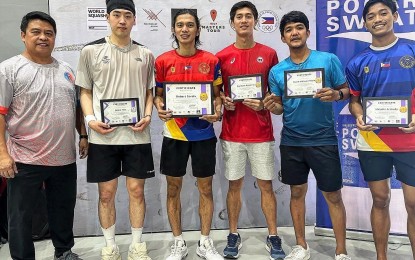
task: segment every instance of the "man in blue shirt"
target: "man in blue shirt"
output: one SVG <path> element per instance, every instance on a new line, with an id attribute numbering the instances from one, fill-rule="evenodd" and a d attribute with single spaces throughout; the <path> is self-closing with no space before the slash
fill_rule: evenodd
<path id="1" fill-rule="evenodd" d="M 349 98 L 349 91 L 340 61 L 334 54 L 310 50 L 306 43 L 310 33 L 308 19 L 303 12 L 293 11 L 283 16 L 280 23 L 281 40 L 289 46 L 290 56 L 272 68 L 269 75 L 269 84 L 272 94 L 267 96 L 264 100 L 265 107 L 273 113 L 278 115 L 283 114 L 283 125 L 280 148 L 281 156 L 281 181 L 291 186 L 291 193 L 290 208 L 297 241 L 291 252 L 285 259 L 292 260 L 306 260 L 310 258 L 310 251 L 305 238 L 305 198 L 307 190 L 307 182 L 310 169 L 314 172 L 318 187 L 322 192 L 327 202 L 336 240 L 335 260 L 341 260 L 351 259 L 347 255 L 345 242 L 346 214 L 341 194 L 342 182 L 342 176 L 335 129 L 332 102 Z M 284 93 L 286 77 L 284 72 L 289 71 L 295 72 L 307 69 L 318 69 L 316 80 L 322 82 L 323 88 L 319 89 L 309 97 L 287 97 Z"/>

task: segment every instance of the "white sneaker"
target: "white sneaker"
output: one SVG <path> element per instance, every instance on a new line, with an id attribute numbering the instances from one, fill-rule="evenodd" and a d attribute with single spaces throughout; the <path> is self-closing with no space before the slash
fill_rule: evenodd
<path id="1" fill-rule="evenodd" d="M 351 260 L 351 257 L 345 254 L 341 254 L 339 255 L 335 255 L 335 258 L 333 259 L 338 260 Z"/>
<path id="2" fill-rule="evenodd" d="M 121 260 L 121 255 L 120 255 L 118 246 L 114 245 L 116 246 L 111 246 L 102 248 L 101 255 L 101 260 Z"/>
<path id="3" fill-rule="evenodd" d="M 136 243 L 130 246 L 128 254 L 128 260 L 152 260 L 147 254 L 147 250 L 145 241 L 140 243 Z"/>
<path id="4" fill-rule="evenodd" d="M 196 250 L 197 255 L 202 258 L 208 260 L 224 260 L 224 258 L 217 252 L 215 247 L 214 246 L 213 241 L 209 236 L 201 245 L 199 240 L 198 246 Z"/>
<path id="5" fill-rule="evenodd" d="M 185 258 L 188 254 L 188 249 L 186 245 L 185 241 L 181 240 L 175 240 L 173 245 L 171 247 L 171 251 L 170 255 L 165 259 L 168 260 L 180 260 Z"/>
<path id="6" fill-rule="evenodd" d="M 307 248 L 308 249 L 304 249 L 301 245 L 297 245 L 293 247 L 291 253 L 284 258 L 286 260 L 306 260 L 310 259 L 310 250 L 308 245 L 306 242 Z"/>

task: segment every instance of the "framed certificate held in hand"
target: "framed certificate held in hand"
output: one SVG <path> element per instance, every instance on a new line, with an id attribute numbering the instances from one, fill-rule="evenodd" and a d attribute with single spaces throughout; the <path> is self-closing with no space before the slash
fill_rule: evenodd
<path id="1" fill-rule="evenodd" d="M 213 84 L 212 82 L 167 82 L 163 84 L 163 90 L 165 110 L 172 110 L 172 117 L 199 117 L 205 115 L 210 115 L 214 114 L 214 107 L 213 103 L 214 99 Z"/>
<path id="2" fill-rule="evenodd" d="M 253 75 L 231 76 L 229 78 L 229 94 L 233 101 L 242 101 L 245 99 L 262 99 L 264 96 L 263 82 L 262 78 L 262 74 L 251 74 Z"/>
<path id="3" fill-rule="evenodd" d="M 312 98 L 318 90 L 324 88 L 325 76 L 325 72 L 324 68 L 318 68 L 314 69 L 294 70 L 284 71 L 285 96 L 287 98 Z"/>
<path id="4" fill-rule="evenodd" d="M 100 100 L 101 116 L 101 121 L 111 126 L 111 127 L 115 126 L 119 126 L 134 125 L 140 120 L 139 111 L 139 102 L 138 98 L 126 98 L 122 99 L 106 99 Z"/>
<path id="5" fill-rule="evenodd" d="M 364 97 L 362 101 L 363 111 L 363 119 L 365 124 L 382 127 L 406 127 L 411 121 L 411 106 L 410 97 Z"/>

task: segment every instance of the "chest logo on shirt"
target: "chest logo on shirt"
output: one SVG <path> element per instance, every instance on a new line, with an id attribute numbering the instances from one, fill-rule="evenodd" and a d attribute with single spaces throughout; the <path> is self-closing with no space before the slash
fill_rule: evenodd
<path id="1" fill-rule="evenodd" d="M 142 62 L 142 59 L 138 57 L 136 57 L 135 60 L 141 62 Z"/>
<path id="2" fill-rule="evenodd" d="M 399 61 L 399 65 L 400 63 L 401 67 L 409 69 L 409 68 L 413 68 L 415 65 L 415 58 L 413 56 L 407 55 L 405 56 L 403 56 Z"/>
<path id="3" fill-rule="evenodd" d="M 71 83 L 72 84 L 76 83 L 75 82 L 75 79 L 73 75 L 71 73 L 67 72 L 65 72 L 64 75 L 65 79 Z"/>
<path id="4" fill-rule="evenodd" d="M 175 67 L 171 67 L 170 69 L 171 73 L 175 73 Z"/>
<path id="5" fill-rule="evenodd" d="M 235 57 L 233 57 L 230 62 L 230 64 L 233 64 L 235 61 Z"/>
<path id="6" fill-rule="evenodd" d="M 365 66 L 364 69 L 364 71 L 366 74 L 370 72 L 368 71 L 370 71 L 368 66 Z"/>
<path id="7" fill-rule="evenodd" d="M 384 61 L 386 62 L 381 62 L 380 67 L 383 68 L 390 68 L 391 65 L 389 61 Z"/>
<path id="8" fill-rule="evenodd" d="M 201 63 L 201 65 L 200 63 L 198 69 L 200 73 L 207 74 L 210 72 L 210 68 L 209 64 L 205 63 Z"/>
<path id="9" fill-rule="evenodd" d="M 263 57 L 259 56 L 258 58 L 257 56 L 257 62 L 259 63 L 263 63 L 264 60 Z"/>
<path id="10" fill-rule="evenodd" d="M 104 56 L 102 60 L 103 63 L 106 64 L 110 62 L 110 60 L 108 56 Z"/>

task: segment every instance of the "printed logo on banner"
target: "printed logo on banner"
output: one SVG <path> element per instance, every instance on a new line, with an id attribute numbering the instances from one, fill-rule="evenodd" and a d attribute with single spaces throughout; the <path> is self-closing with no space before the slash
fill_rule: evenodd
<path id="1" fill-rule="evenodd" d="M 220 33 L 222 29 L 223 31 L 225 28 L 225 24 L 223 23 L 215 22 L 218 14 L 216 9 L 212 9 L 211 11 L 210 9 L 210 15 L 211 21 L 206 25 L 202 24 L 201 27 L 202 30 L 204 30 L 209 33 Z M 203 23 L 203 20 L 202 21 Z"/>
<path id="2" fill-rule="evenodd" d="M 165 27 L 167 26 L 159 19 L 159 14 L 163 11 L 161 10 L 154 11 L 150 9 L 144 9 L 143 7 L 143 10 L 147 15 L 146 19 L 148 20 L 143 23 L 146 27 L 150 28 L 150 31 L 158 31 L 159 29 L 159 24 L 160 24 Z"/>
<path id="3" fill-rule="evenodd" d="M 264 10 L 259 13 L 257 27 L 259 30 L 265 33 L 270 33 L 274 31 L 278 28 L 279 20 L 279 19 L 276 13 L 270 10 Z"/>
<path id="4" fill-rule="evenodd" d="M 108 25 L 106 17 L 106 8 L 104 8 L 98 7 L 100 8 L 92 7 L 88 7 L 87 10 L 87 27 L 88 31 L 106 31 L 109 26 Z"/>

